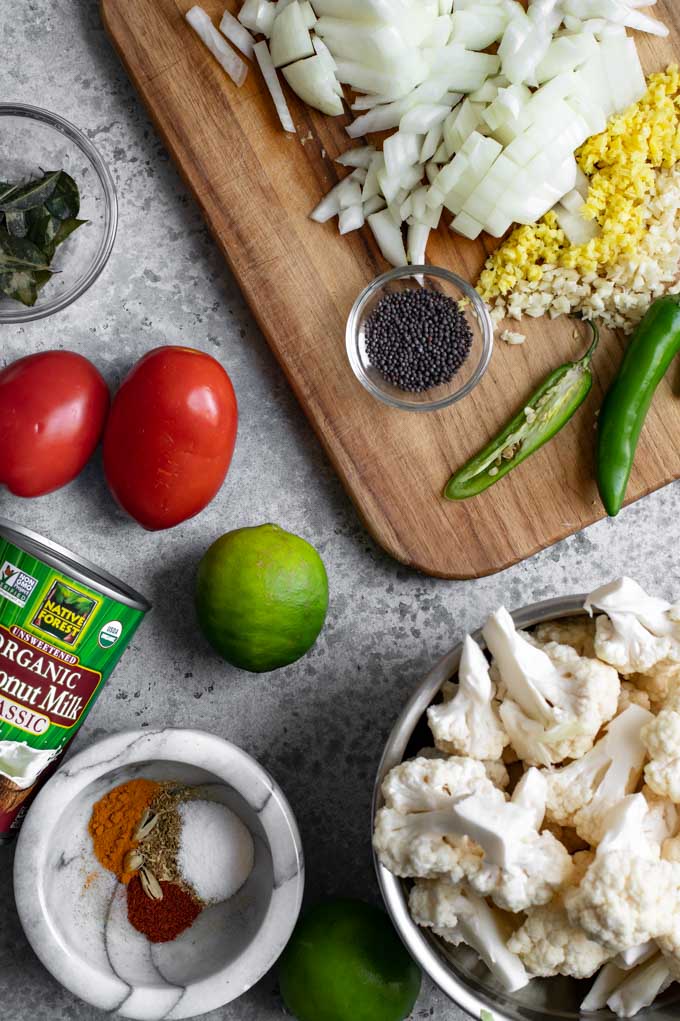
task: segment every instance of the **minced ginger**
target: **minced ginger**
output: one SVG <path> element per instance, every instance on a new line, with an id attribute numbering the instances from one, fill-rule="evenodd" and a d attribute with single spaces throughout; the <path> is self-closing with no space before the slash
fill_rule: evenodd
<path id="1" fill-rule="evenodd" d="M 478 282 L 478 289 L 485 301 L 506 294 L 522 281 L 541 281 L 544 265 L 573 269 L 583 275 L 596 274 L 627 256 L 634 255 L 645 232 L 645 211 L 648 197 L 655 191 L 658 171 L 671 169 L 680 159 L 680 69 L 673 65 L 665 71 L 650 76 L 645 96 L 623 113 L 611 119 L 605 131 L 589 139 L 576 154 L 580 168 L 591 180 L 583 215 L 598 222 L 602 229 L 598 237 L 583 245 L 571 245 L 551 210 L 535 225 L 517 227 L 488 260 Z"/>

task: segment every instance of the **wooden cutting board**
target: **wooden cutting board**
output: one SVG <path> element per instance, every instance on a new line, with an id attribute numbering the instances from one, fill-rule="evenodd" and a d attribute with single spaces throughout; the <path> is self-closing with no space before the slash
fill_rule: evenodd
<path id="1" fill-rule="evenodd" d="M 284 134 L 256 65 L 240 90 L 235 87 L 182 19 L 193 0 L 101 0 L 104 24 L 168 149 L 197 200 L 270 345 L 371 535 L 395 558 L 430 575 L 468 579 L 501 570 L 604 516 L 594 481 L 593 451 L 595 418 L 603 393 L 620 359 L 625 340 L 613 334 L 605 337 L 595 363 L 597 382 L 586 406 L 558 438 L 498 485 L 470 501 L 453 504 L 440 496 L 449 475 L 499 429 L 549 371 L 585 349 L 570 320 L 527 320 L 520 327 L 529 339 L 519 348 L 498 341 L 486 378 L 470 397 L 446 411 L 420 415 L 392 410 L 369 396 L 355 379 L 345 355 L 345 319 L 358 292 L 378 273 L 386 269 L 367 228 L 341 238 L 333 222 L 321 226 L 307 219 L 312 206 L 345 173 L 333 159 L 352 145 L 343 129 L 349 118 L 329 118 L 311 111 L 288 93 L 298 136 Z M 680 477 L 680 405 L 669 378 L 659 390 L 640 445 L 630 487 L 631 501 Z M 441 228 L 428 250 L 429 260 L 474 281 L 492 244 L 489 239 L 472 244 Z M 660 0 L 654 12 L 673 28 L 670 41 L 636 35 L 646 71 L 662 69 L 680 54 L 680 4 L 675 0 Z M 226 0 L 201 0 L 206 10 L 218 21 Z"/>

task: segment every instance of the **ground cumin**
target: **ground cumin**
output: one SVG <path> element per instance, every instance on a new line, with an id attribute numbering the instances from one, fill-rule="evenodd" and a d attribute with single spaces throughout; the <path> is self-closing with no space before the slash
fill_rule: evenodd
<path id="1" fill-rule="evenodd" d="M 116 787 L 103 797 L 94 805 L 89 824 L 89 829 L 97 859 L 107 869 L 116 874 L 121 882 L 128 883 L 132 874 L 124 872 L 123 861 L 127 851 L 137 845 L 134 836 L 145 810 L 150 804 L 161 788 L 158 783 L 144 779 L 135 779 Z"/>

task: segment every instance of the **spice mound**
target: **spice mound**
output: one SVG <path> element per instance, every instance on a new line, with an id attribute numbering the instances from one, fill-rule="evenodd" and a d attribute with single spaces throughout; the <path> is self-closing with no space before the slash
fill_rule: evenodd
<path id="1" fill-rule="evenodd" d="M 472 331 L 457 302 L 445 294 L 422 287 L 392 292 L 382 297 L 365 321 L 366 353 L 369 361 L 387 381 L 402 391 L 419 393 L 450 382 L 468 357 L 472 344 Z"/>
<path id="2" fill-rule="evenodd" d="M 158 782 L 138 778 L 113 788 L 94 805 L 88 828 L 97 860 L 127 887 L 128 921 L 152 943 L 170 942 L 192 925 L 205 906 L 229 899 L 244 885 L 254 866 L 254 843 L 250 832 L 238 816 L 221 803 L 206 799 L 201 788 L 192 788 L 173 781 Z"/>

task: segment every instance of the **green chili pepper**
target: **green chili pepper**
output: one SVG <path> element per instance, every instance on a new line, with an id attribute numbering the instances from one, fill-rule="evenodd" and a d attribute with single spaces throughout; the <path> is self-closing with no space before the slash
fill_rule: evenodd
<path id="1" fill-rule="evenodd" d="M 597 450 L 597 471 L 599 491 L 607 513 L 611 516 L 617 515 L 623 504 L 640 434 L 653 397 L 673 358 L 680 350 L 680 296 L 665 296 L 654 302 L 632 336 L 620 369 L 604 401 L 599 418 Z"/>
<path id="2" fill-rule="evenodd" d="M 566 363 L 551 373 L 505 429 L 481 451 L 451 477 L 444 492 L 446 499 L 461 500 L 483 492 L 506 475 L 555 436 L 571 418 L 587 397 L 593 383 L 591 361 L 599 341 L 599 330 L 590 322 L 593 333 L 593 341 L 588 351 L 579 361 Z"/>

